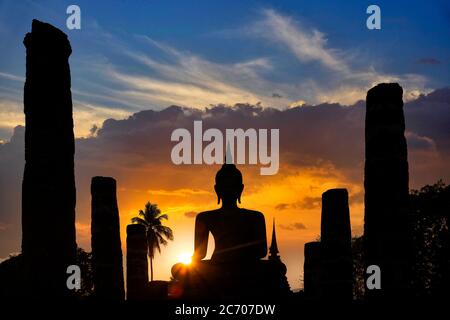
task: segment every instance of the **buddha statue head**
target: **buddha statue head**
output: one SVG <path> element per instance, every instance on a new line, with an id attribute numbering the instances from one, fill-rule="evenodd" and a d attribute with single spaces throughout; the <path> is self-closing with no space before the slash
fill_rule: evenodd
<path id="1" fill-rule="evenodd" d="M 216 174 L 215 179 L 215 184 L 214 188 L 218 198 L 218 205 L 222 199 L 222 205 L 229 205 L 227 204 L 235 205 L 236 201 L 241 202 L 240 200 L 243 189 L 244 188 L 242 175 L 240 171 L 236 168 L 237 167 L 233 164 L 224 163 L 221 168 Z"/>

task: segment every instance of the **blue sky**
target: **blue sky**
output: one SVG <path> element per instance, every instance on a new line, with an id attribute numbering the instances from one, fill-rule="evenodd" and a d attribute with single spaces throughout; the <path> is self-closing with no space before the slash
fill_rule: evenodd
<path id="1" fill-rule="evenodd" d="M 291 1 L 19 1 L 0 1 L 0 140 L 8 140 L 15 125 L 23 123 L 22 104 L 22 92 L 25 69 L 25 51 L 22 42 L 25 33 L 30 30 L 33 18 L 53 24 L 68 34 L 73 50 L 71 58 L 75 125 L 76 136 L 86 136 L 93 124 L 100 126 L 105 118 L 124 118 L 134 112 L 147 109 L 160 109 L 173 104 L 203 108 L 212 104 L 245 102 L 283 108 L 293 105 L 332 102 L 351 104 L 364 97 L 366 90 L 376 83 L 386 81 L 397 81 L 405 88 L 405 100 L 450 84 L 450 4 L 446 1 L 298 1 Z M 68 30 L 65 25 L 67 7 L 72 3 L 81 7 L 82 30 Z M 382 29 L 370 31 L 366 27 L 366 9 L 372 3 L 381 7 Z"/>

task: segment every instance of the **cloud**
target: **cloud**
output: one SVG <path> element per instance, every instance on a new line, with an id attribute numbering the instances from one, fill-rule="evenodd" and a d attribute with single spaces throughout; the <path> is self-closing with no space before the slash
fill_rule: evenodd
<path id="1" fill-rule="evenodd" d="M 295 203 L 281 203 L 275 206 L 275 209 L 278 210 L 282 211 L 290 208 L 295 209 L 304 209 L 309 210 L 319 208 L 321 204 L 321 197 L 317 197 L 305 196 L 302 200 L 294 202 Z"/>
<path id="2" fill-rule="evenodd" d="M 25 80 L 25 78 L 21 76 L 19 76 L 12 74 L 4 72 L 0 72 L 0 77 L 4 78 L 8 80 L 16 81 L 21 82 L 23 83 Z"/>
<path id="3" fill-rule="evenodd" d="M 94 31 L 86 35 L 86 42 L 99 50 L 85 53 L 71 62 L 73 77 L 74 109 L 76 117 L 75 127 L 77 136 L 88 136 L 90 128 L 95 124 L 99 126 L 104 119 L 127 116 L 140 110 L 153 109 L 162 109 L 169 105 L 175 105 L 202 109 L 210 105 L 244 103 L 256 104 L 260 101 L 263 106 L 281 109 L 308 104 L 332 103 L 351 104 L 365 97 L 367 89 L 380 82 L 401 82 L 405 89 L 405 95 L 414 98 L 430 91 L 426 86 L 427 78 L 414 74 L 392 74 L 383 72 L 366 62 L 374 60 L 373 57 L 360 56 L 349 49 L 344 50 L 330 47 L 326 33 L 313 27 L 306 26 L 302 21 L 273 10 L 261 10 L 255 21 L 242 26 L 235 36 L 247 36 L 246 41 L 255 46 L 272 42 L 280 45 L 271 47 L 277 54 L 262 48 L 249 57 L 222 61 L 158 41 L 146 35 L 118 35 L 107 32 L 94 23 Z M 290 66 L 290 56 L 294 57 L 301 65 Z M 93 115 L 93 121 L 83 121 L 87 112 Z M 13 82 L 21 78 L 2 72 Z"/>
<path id="4" fill-rule="evenodd" d="M 82 243 L 89 242 L 91 239 L 91 227 L 90 223 L 84 223 L 77 221 L 75 225 L 76 231 L 76 236 L 79 242 L 84 242 Z"/>
<path id="5" fill-rule="evenodd" d="M 304 209 L 312 209 L 320 207 L 322 201 L 321 197 L 311 197 L 307 196 L 301 201 L 295 204 L 296 207 Z"/>
<path id="6" fill-rule="evenodd" d="M 184 197 L 188 197 L 202 195 L 208 195 L 212 193 L 204 190 L 183 189 L 177 189 L 175 190 L 148 190 L 147 192 L 152 195 L 159 196 L 169 196 Z"/>
<path id="7" fill-rule="evenodd" d="M 201 107 L 211 104 L 245 102 L 254 104 L 261 100 L 275 103 L 276 99 L 257 87 L 262 85 L 267 87 L 272 85 L 268 82 L 263 80 L 259 73 L 272 69 L 270 60 L 260 57 L 249 60 L 225 64 L 216 63 L 191 53 L 185 53 L 149 38 L 145 36 L 138 36 L 152 46 L 161 50 L 157 53 L 164 56 L 165 62 L 153 57 L 148 54 L 128 48 L 125 52 L 126 56 L 150 72 L 141 74 L 119 71 L 117 67 L 111 66 L 105 69 L 105 76 L 127 89 L 121 94 L 132 101 L 137 99 L 137 103 L 148 102 L 155 102 L 160 105 L 174 104 L 182 106 Z"/>
<path id="8" fill-rule="evenodd" d="M 189 218 L 193 218 L 196 217 L 197 213 L 198 212 L 192 211 L 187 211 L 189 212 L 185 212 L 184 215 Z"/>
<path id="9" fill-rule="evenodd" d="M 280 225 L 280 228 L 291 231 L 296 230 L 302 230 L 306 229 L 306 226 L 302 223 L 298 222 L 287 225 Z"/>
<path id="10" fill-rule="evenodd" d="M 203 108 L 210 105 L 244 103 L 256 104 L 281 109 L 288 107 L 326 103 L 354 104 L 358 100 L 364 99 L 367 89 L 380 82 L 401 82 L 405 90 L 405 101 L 415 100 L 421 94 L 430 92 L 427 77 L 415 74 L 399 74 L 384 72 L 381 67 L 372 62 L 378 59 L 373 56 L 363 56 L 353 49 L 332 47 L 330 35 L 314 26 L 307 25 L 300 17 L 289 16 L 281 12 L 269 9 L 262 9 L 252 22 L 247 22 L 234 32 L 235 37 L 246 37 L 245 41 L 257 48 L 253 54 L 220 60 L 195 50 L 191 51 L 156 40 L 147 35 L 121 34 L 109 32 L 94 21 L 87 19 L 82 41 L 75 35 L 71 36 L 75 54 L 71 58 L 71 64 L 74 104 L 75 132 L 77 137 L 87 137 L 94 125 L 100 126 L 103 121 L 109 118 L 124 118 L 140 110 L 153 109 L 161 110 L 169 105 Z M 23 77 L 6 70 L 0 70 L 0 100 L 2 104 L 11 104 L 10 108 L 2 105 L 1 110 L 11 110 L 12 103 L 21 106 Z M 15 125 L 23 123 L 22 106 L 7 114 L 0 114 L 0 140 L 7 138 Z M 425 63 L 435 63 L 437 59 L 425 57 L 419 60 Z M 240 48 L 231 46 L 229 50 L 236 51 Z M 268 41 L 278 46 L 267 46 Z M 292 63 L 293 58 L 300 64 Z"/>
<path id="11" fill-rule="evenodd" d="M 302 223 L 294 223 L 293 226 L 294 228 L 299 230 L 306 229 L 306 226 Z"/>
<path id="12" fill-rule="evenodd" d="M 406 131 L 405 136 L 407 140 L 408 146 L 408 147 L 417 150 L 425 150 L 435 152 L 436 150 L 436 145 L 434 141 L 430 138 L 425 136 L 421 136 L 413 132 Z"/>
<path id="13" fill-rule="evenodd" d="M 312 92 L 310 102 L 316 103 L 331 102 L 337 102 L 345 104 L 352 104 L 364 98 L 366 91 L 377 83 L 386 82 L 402 82 L 406 97 L 416 92 L 427 93 L 431 91 L 426 85 L 427 79 L 423 76 L 415 74 L 391 74 L 379 71 L 372 65 L 365 62 L 371 58 L 358 56 L 355 52 L 329 47 L 326 34 L 314 28 L 309 28 L 302 24 L 299 20 L 270 9 L 262 10 L 262 20 L 256 22 L 251 27 L 245 28 L 246 34 L 266 39 L 284 46 L 302 64 L 318 63 L 324 70 L 315 69 L 315 76 L 309 77 L 304 75 L 303 79 L 302 90 Z M 364 62 L 365 68 L 354 66 L 356 62 Z"/>
<path id="14" fill-rule="evenodd" d="M 264 20 L 261 27 L 265 30 L 256 29 L 257 32 L 261 32 L 261 35 L 272 39 L 284 45 L 302 62 L 307 62 L 316 61 L 328 68 L 335 71 L 345 72 L 349 71 L 346 64 L 338 55 L 337 51 L 327 48 L 325 35 L 316 29 L 309 31 L 300 25 L 298 21 L 294 21 L 292 18 L 282 15 L 275 11 L 269 9 L 263 11 Z"/>
<path id="15" fill-rule="evenodd" d="M 417 59 L 417 64 L 428 65 L 438 65 L 442 62 L 435 58 L 422 58 L 418 60 Z"/>
<path id="16" fill-rule="evenodd" d="M 285 203 L 279 203 L 281 204 L 277 204 L 275 207 L 276 210 L 282 211 L 287 209 L 291 206 L 289 204 Z"/>
<path id="17" fill-rule="evenodd" d="M 5 231 L 9 226 L 10 228 L 10 225 L 5 223 L 0 222 L 0 232 L 3 231 Z"/>
<path id="18" fill-rule="evenodd" d="M 24 124 L 25 118 L 23 111 L 23 104 L 16 101 L 3 99 L 4 100 L 0 100 L 0 130 L 6 133 L 10 136 L 14 128 L 18 125 Z"/>

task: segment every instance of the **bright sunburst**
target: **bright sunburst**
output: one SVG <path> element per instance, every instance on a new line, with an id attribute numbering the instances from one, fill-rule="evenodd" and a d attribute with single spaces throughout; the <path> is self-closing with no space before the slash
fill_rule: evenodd
<path id="1" fill-rule="evenodd" d="M 180 262 L 186 265 L 190 264 L 192 260 L 192 256 L 191 253 L 186 252 L 182 252 L 178 257 L 178 262 Z"/>

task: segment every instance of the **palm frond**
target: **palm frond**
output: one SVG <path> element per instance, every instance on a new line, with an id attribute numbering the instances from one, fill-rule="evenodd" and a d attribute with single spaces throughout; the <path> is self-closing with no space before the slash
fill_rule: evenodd
<path id="1" fill-rule="evenodd" d="M 161 214 L 156 217 L 159 221 L 164 220 L 168 220 L 168 215 L 166 214 Z"/>
<path id="2" fill-rule="evenodd" d="M 156 232 L 157 239 L 158 237 L 158 242 L 163 245 L 166 246 L 168 243 L 163 237 L 161 234 L 157 233 Z"/>
<path id="3" fill-rule="evenodd" d="M 156 227 L 157 232 L 164 235 L 168 240 L 173 240 L 174 238 L 172 229 L 166 226 L 161 225 Z"/>
<path id="4" fill-rule="evenodd" d="M 157 249 L 160 254 L 161 252 L 161 250 L 160 243 L 157 239 L 154 243 L 154 248 L 155 248 Z"/>
<path id="5" fill-rule="evenodd" d="M 145 220 L 139 217 L 133 217 L 131 220 L 132 223 L 140 224 L 146 226 L 148 225 L 148 222 Z"/>

